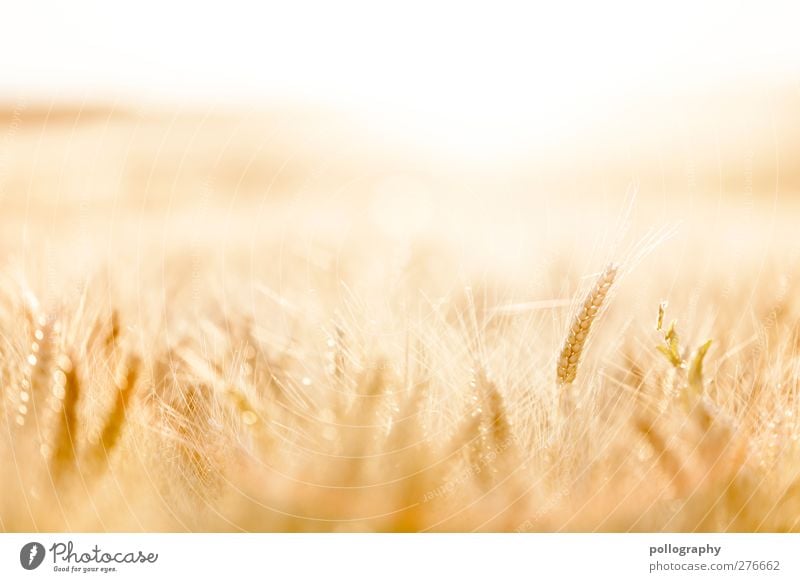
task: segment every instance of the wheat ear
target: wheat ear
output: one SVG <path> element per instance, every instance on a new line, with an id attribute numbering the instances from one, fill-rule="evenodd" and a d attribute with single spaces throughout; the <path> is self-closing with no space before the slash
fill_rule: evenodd
<path id="1" fill-rule="evenodd" d="M 559 384 L 568 384 L 574 381 L 581 355 L 591 327 L 604 303 L 608 292 L 616 277 L 618 268 L 616 264 L 609 264 L 586 297 L 581 308 L 576 315 L 570 328 L 558 361 L 557 378 Z"/>

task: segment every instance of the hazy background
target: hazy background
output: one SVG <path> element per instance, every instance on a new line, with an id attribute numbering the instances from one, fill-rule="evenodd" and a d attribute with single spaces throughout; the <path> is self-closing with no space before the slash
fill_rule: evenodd
<path id="1" fill-rule="evenodd" d="M 793 196 L 800 187 L 797 153 L 800 142 L 800 8 L 796 3 L 680 2 L 648 7 L 635 2 L 545 4 L 414 2 L 391 6 L 368 2 L 225 3 L 128 3 L 31 1 L 4 6 L 0 35 L 0 192 L 4 205 L 22 197 L 99 198 L 184 196 L 200 184 L 239 194 L 306 195 L 318 189 L 354 193 L 374 190 L 376 176 L 410 174 L 435 190 L 546 198 L 565 193 L 584 199 L 624 192 L 629 183 L 639 182 L 641 196 L 662 199 L 698 195 L 735 198 Z"/>

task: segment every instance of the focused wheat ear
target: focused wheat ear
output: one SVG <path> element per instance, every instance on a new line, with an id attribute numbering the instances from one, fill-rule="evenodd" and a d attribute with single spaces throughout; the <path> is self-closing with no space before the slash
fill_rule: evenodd
<path id="1" fill-rule="evenodd" d="M 614 264 L 609 264 L 600 276 L 591 290 L 587 295 L 581 307 L 577 313 L 570 328 L 559 358 L 557 370 L 557 380 L 559 384 L 570 384 L 575 380 L 580 358 L 590 331 L 591 327 L 604 303 L 617 274 L 618 266 Z"/>

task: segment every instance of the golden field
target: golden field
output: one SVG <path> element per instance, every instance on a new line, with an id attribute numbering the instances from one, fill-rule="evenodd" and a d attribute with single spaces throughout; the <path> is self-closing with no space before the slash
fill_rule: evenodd
<path id="1" fill-rule="evenodd" d="M 800 200 L 793 190 L 796 116 L 754 127 L 747 115 L 702 117 L 715 127 L 668 134 L 662 117 L 655 137 L 614 146 L 564 146 L 571 154 L 527 164 L 505 158 L 484 169 L 370 134 L 334 116 L 297 110 L 261 116 L 33 107 L 3 109 L 0 150 L 0 531 L 800 531 L 800 297 Z M 600 145 L 613 127 L 598 128 Z"/>

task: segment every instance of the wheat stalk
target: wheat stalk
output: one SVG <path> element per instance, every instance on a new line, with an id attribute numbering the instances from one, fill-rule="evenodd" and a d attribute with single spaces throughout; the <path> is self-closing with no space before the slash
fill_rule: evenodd
<path id="1" fill-rule="evenodd" d="M 50 384 L 50 376 L 54 349 L 56 326 L 50 318 L 42 314 L 36 317 L 36 325 L 33 338 L 30 345 L 30 350 L 27 357 L 27 373 L 25 387 L 29 389 L 31 401 L 35 400 L 38 395 L 46 395 Z"/>
<path id="2" fill-rule="evenodd" d="M 135 387 L 139 378 L 141 362 L 138 356 L 134 354 L 129 354 L 124 366 L 123 380 L 117 382 L 114 405 L 105 421 L 97 446 L 94 451 L 94 461 L 96 462 L 103 457 L 107 460 L 118 441 L 126 424 L 128 407 Z"/>
<path id="3" fill-rule="evenodd" d="M 558 361 L 557 378 L 559 384 L 571 384 L 575 379 L 581 355 L 583 350 L 591 327 L 604 303 L 608 292 L 616 277 L 618 268 L 616 264 L 609 264 L 586 297 L 581 308 L 577 313 L 570 328 Z"/>
<path id="4" fill-rule="evenodd" d="M 69 472 L 73 467 L 76 455 L 76 434 L 78 422 L 77 413 L 77 406 L 80 390 L 80 383 L 72 359 L 65 354 L 61 354 L 57 359 L 56 366 L 52 374 L 52 388 L 53 408 L 56 415 L 52 443 L 50 451 L 50 464 L 56 477 L 60 477 Z"/>
<path id="5" fill-rule="evenodd" d="M 680 495 L 684 495 L 690 489 L 688 477 L 684 466 L 685 462 L 681 460 L 680 455 L 668 443 L 662 434 L 655 426 L 653 420 L 641 416 L 634 419 L 634 425 L 638 433 L 642 435 L 656 454 L 658 463 Z"/>
<path id="6" fill-rule="evenodd" d="M 484 367 L 480 366 L 474 373 L 470 386 L 473 392 L 472 401 L 474 407 L 472 414 L 478 421 L 476 433 L 470 442 L 469 453 L 469 460 L 473 471 L 484 486 L 490 486 L 499 473 L 503 472 L 508 468 L 505 461 L 513 457 L 513 440 L 512 427 L 508 416 L 504 399 L 497 386 Z"/>

